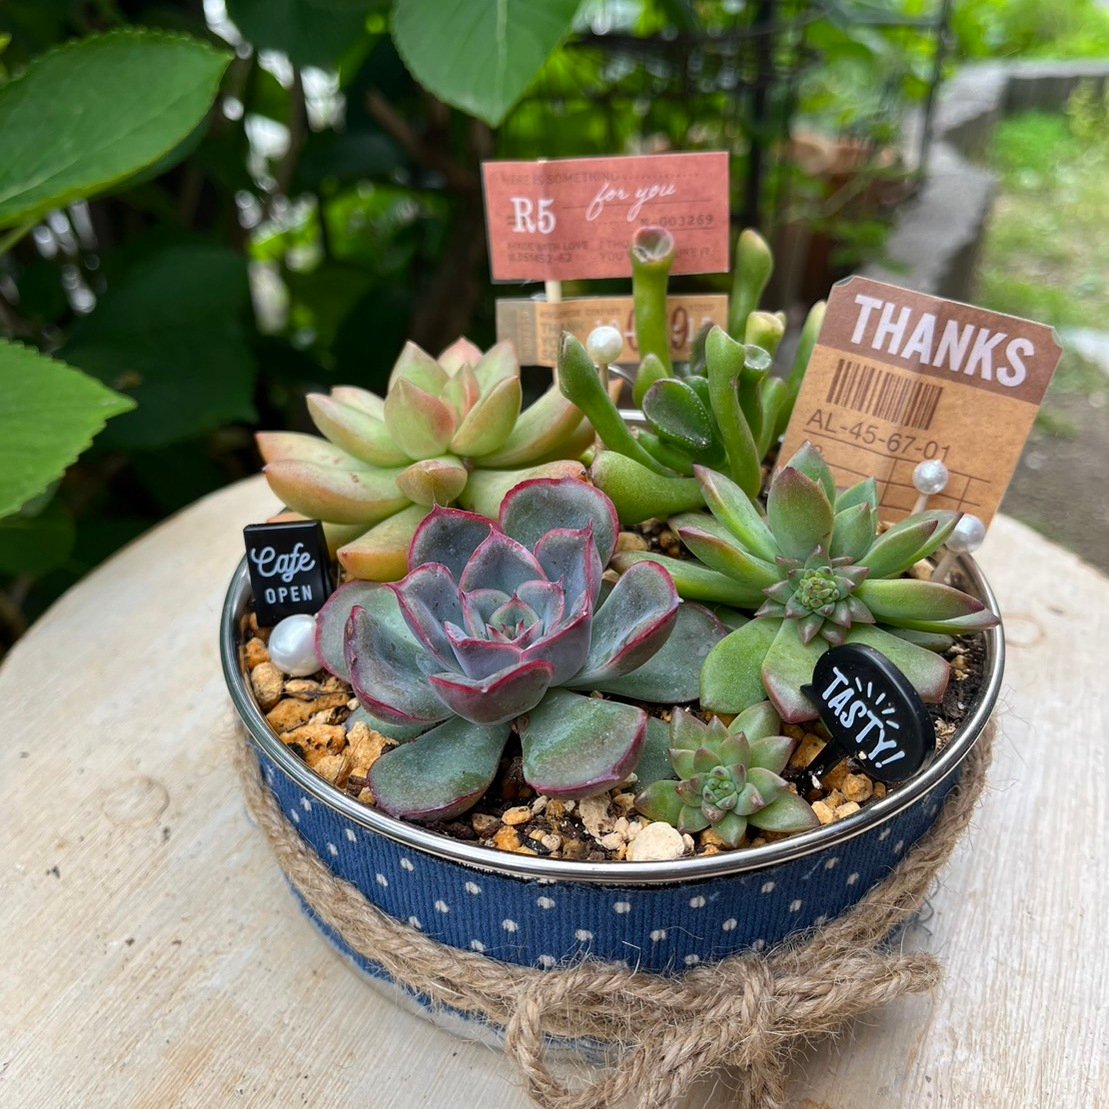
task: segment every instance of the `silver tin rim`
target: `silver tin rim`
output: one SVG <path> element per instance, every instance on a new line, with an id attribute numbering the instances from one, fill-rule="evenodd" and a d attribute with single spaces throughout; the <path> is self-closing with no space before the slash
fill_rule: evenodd
<path id="1" fill-rule="evenodd" d="M 305 792 L 346 819 L 413 850 L 476 869 L 553 882 L 579 882 L 621 886 L 646 886 L 689 882 L 761 870 L 835 847 L 896 817 L 952 774 L 972 749 L 997 703 L 1003 675 L 1005 651 L 1003 630 L 1000 625 L 984 633 L 986 646 L 986 678 L 960 729 L 931 764 L 912 781 L 842 821 L 765 845 L 713 856 L 662 862 L 589 862 L 517 855 L 456 840 L 370 809 L 319 777 L 275 735 L 255 702 L 240 665 L 236 632 L 251 595 L 245 557 L 233 575 L 223 606 L 220 631 L 220 649 L 223 672 L 234 707 L 254 744 Z M 974 560 L 964 555 L 957 563 L 976 594 L 996 612 L 997 600 Z"/>

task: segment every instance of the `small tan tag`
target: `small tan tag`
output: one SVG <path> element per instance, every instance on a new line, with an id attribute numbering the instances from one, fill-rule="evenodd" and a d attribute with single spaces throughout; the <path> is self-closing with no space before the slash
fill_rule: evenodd
<path id="1" fill-rule="evenodd" d="M 998 509 L 1062 352 L 1051 327 L 855 276 L 832 289 L 825 320 L 785 437 L 780 459 L 785 462 L 808 439 L 821 448 L 841 488 L 873 475 L 878 481 L 881 517 L 895 522 L 911 512 L 918 495 L 912 481 L 914 467 L 925 459 L 940 459 L 951 475 L 945 492 L 930 497 L 928 507 L 971 512 L 988 524 Z"/>
<path id="2" fill-rule="evenodd" d="M 625 364 L 638 363 L 640 358 L 635 341 L 633 300 L 631 296 L 575 298 L 554 303 L 529 299 L 499 299 L 496 303 L 496 330 L 498 340 L 511 339 L 515 346 L 522 365 L 556 366 L 559 337 L 565 329 L 584 343 L 595 326 L 611 325 L 624 335 L 624 348 L 617 362 Z M 705 322 L 727 326 L 728 297 L 723 294 L 675 295 L 667 298 L 671 340 L 671 357 L 677 360 L 689 360 L 691 342 Z"/>

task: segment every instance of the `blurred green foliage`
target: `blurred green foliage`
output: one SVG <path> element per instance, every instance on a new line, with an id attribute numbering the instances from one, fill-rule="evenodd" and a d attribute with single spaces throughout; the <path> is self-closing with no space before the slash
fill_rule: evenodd
<path id="1" fill-rule="evenodd" d="M 935 54 L 935 0 L 311 0 L 5 0 L 0 18 L 0 334 L 81 370 L 135 404 L 116 416 L 59 483 L 55 479 L 97 429 L 91 426 L 18 512 L 0 523 L 0 653 L 52 599 L 106 555 L 167 514 L 258 467 L 251 436 L 255 426 L 306 428 L 303 394 L 346 382 L 380 390 L 402 341 L 410 338 L 435 351 L 464 332 L 484 345 L 493 339 L 493 290 L 487 278 L 479 167 L 485 157 L 531 158 L 697 148 L 731 150 L 737 210 L 753 201 L 748 181 L 760 182 L 765 231 L 793 217 L 835 219 L 825 183 L 798 175 L 779 139 L 795 126 L 877 151 L 894 138 L 904 112 L 927 91 Z M 98 50 L 135 27 L 173 32 L 183 58 L 199 43 L 223 72 L 214 100 L 202 74 L 183 98 L 193 117 L 159 110 L 159 81 L 183 76 L 185 62 L 132 55 L 94 80 Z M 1025 42 L 1011 3 L 962 4 L 956 14 L 961 53 L 972 57 L 995 41 Z M 11 115 L 10 106 L 51 68 L 75 83 L 52 91 L 50 110 Z M 48 166 L 55 157 L 58 186 L 18 197 L 17 174 Z M 840 220 L 841 242 L 874 246 L 875 226 Z M 69 173 L 66 152 L 72 142 L 88 147 L 83 173 Z M 988 25 L 968 8 L 1010 12 Z"/>

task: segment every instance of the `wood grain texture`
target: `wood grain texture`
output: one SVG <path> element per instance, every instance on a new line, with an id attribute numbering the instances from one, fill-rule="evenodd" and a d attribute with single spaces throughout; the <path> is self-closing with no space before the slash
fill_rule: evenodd
<path id="1" fill-rule="evenodd" d="M 225 584 L 241 553 L 240 528 L 273 509 L 267 489 L 255 478 L 200 502 L 119 554 L 58 602 L 12 653 L 0 673 L 6 726 L 0 752 L 4 829 L 0 842 L 0 1103 L 3 1107 L 289 1105 L 514 1109 L 528 1104 L 503 1057 L 488 1048 L 458 1041 L 387 1003 L 333 955 L 294 905 L 260 837 L 246 818 L 221 748 L 230 717 L 217 654 L 217 622 Z M 936 997 L 905 1000 L 857 1023 L 840 1042 L 819 1048 L 797 1068 L 792 1088 L 798 1106 L 826 1109 L 869 1107 L 1098 1105 L 1109 1085 L 1109 948 L 1105 942 L 1106 714 L 1103 643 L 1109 638 L 1109 581 L 1019 524 L 999 518 L 980 557 L 1006 612 L 1009 655 L 1000 746 L 988 795 L 932 901 L 933 915 L 907 938 L 940 953 L 948 970 Z M 689 1105 L 728 1106 L 725 1082 L 696 1090 Z"/>

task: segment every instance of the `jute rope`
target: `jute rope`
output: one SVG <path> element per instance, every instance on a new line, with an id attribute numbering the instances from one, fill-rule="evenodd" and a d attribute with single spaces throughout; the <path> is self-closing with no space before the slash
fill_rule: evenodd
<path id="1" fill-rule="evenodd" d="M 518 1067 L 531 1097 L 545 1109 L 608 1109 L 631 1097 L 640 1109 L 666 1109 L 677 1104 L 693 1081 L 725 1066 L 735 1068 L 738 1104 L 765 1109 L 785 1109 L 784 1085 L 789 1056 L 808 1040 L 833 1032 L 858 1015 L 906 994 L 925 992 L 937 984 L 940 966 L 931 954 L 884 949 L 883 939 L 916 913 L 967 824 L 983 787 L 993 742 L 992 724 L 977 744 L 935 824 L 895 868 L 852 909 L 818 929 L 761 953 L 744 953 L 672 976 L 636 971 L 625 966 L 588 961 L 549 971 L 509 964 L 441 944 L 378 910 L 353 886 L 337 878 L 297 834 L 262 781 L 252 749 L 237 733 L 233 747 L 248 809 L 264 833 L 288 879 L 313 910 L 356 952 L 383 967 L 395 981 L 441 1004 L 500 1025 L 506 1032 L 506 1051 Z M 587 1086 L 570 1087 L 551 1072 L 545 1042 L 551 1037 L 594 1040 L 622 1049 L 614 1066 L 601 1070 Z"/>

